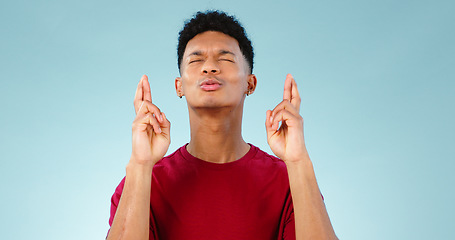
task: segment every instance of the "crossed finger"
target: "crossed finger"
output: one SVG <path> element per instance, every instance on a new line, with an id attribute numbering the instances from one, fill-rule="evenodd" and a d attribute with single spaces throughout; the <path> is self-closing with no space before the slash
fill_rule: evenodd
<path id="1" fill-rule="evenodd" d="M 134 104 L 136 115 L 138 111 L 143 102 L 143 101 L 147 101 L 152 102 L 150 84 L 149 86 L 148 77 L 145 75 L 143 75 L 137 87 L 137 88 L 134 100 Z"/>
<path id="2" fill-rule="evenodd" d="M 288 127 L 297 127 L 299 123 L 300 125 L 302 122 L 302 118 L 301 116 L 297 114 L 297 115 L 287 109 L 282 109 L 275 113 L 271 113 L 273 112 L 269 110 L 266 112 L 266 129 L 268 133 L 272 133 L 279 130 L 280 122 Z"/>
<path id="3" fill-rule="evenodd" d="M 284 100 L 288 100 L 294 107 L 297 111 L 297 114 L 300 110 L 300 106 L 301 100 L 297 87 L 295 80 L 291 74 L 287 74 L 284 86 L 283 99 Z"/>
<path id="4" fill-rule="evenodd" d="M 167 121 L 164 115 L 165 114 L 160 111 L 160 109 L 150 102 L 151 101 L 146 100 L 141 103 L 141 104 L 138 109 L 136 119 L 135 121 L 140 121 L 137 123 L 147 123 L 151 125 L 157 134 L 161 133 L 161 125 L 165 124 L 165 120 Z"/>
<path id="5" fill-rule="evenodd" d="M 286 100 L 284 100 L 276 106 L 272 111 L 271 117 L 274 117 L 277 112 L 282 110 L 285 109 L 291 113 L 295 115 L 299 115 L 299 109 L 296 109 L 294 105 L 290 102 Z"/>

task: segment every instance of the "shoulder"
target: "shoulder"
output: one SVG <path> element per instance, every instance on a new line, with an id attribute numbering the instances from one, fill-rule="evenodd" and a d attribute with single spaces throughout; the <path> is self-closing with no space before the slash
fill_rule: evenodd
<path id="1" fill-rule="evenodd" d="M 184 145 L 176 150 L 170 154 L 164 157 L 155 164 L 153 168 L 153 175 L 156 176 L 160 176 L 163 174 L 168 175 L 172 175 L 184 170 L 189 167 L 188 166 L 187 161 L 185 161 L 185 157 L 182 149 L 187 145 Z"/>
<path id="2" fill-rule="evenodd" d="M 174 162 L 177 161 L 181 160 L 183 157 L 181 153 L 181 148 L 185 147 L 183 146 L 179 148 L 172 153 L 164 157 L 155 164 L 154 169 L 156 168 L 160 168 L 165 167 Z"/>
<path id="3" fill-rule="evenodd" d="M 255 148 L 256 148 L 256 153 L 252 159 L 251 160 L 251 161 L 254 165 L 254 169 L 268 175 L 269 177 L 274 176 L 275 178 L 279 178 L 283 180 L 285 182 L 287 182 L 288 177 L 286 165 L 283 160 L 280 159 L 264 151 L 253 145 L 250 145 Z"/>
<path id="4" fill-rule="evenodd" d="M 155 164 L 153 168 L 153 173 L 161 172 L 163 170 L 169 170 L 170 166 L 174 163 L 171 163 L 177 161 L 182 158 L 179 154 L 180 148 L 174 152 L 169 155 L 164 157 Z M 125 175 L 116 188 L 112 199 L 117 198 L 119 199 L 123 191 L 124 186 L 126 177 Z"/>
<path id="5" fill-rule="evenodd" d="M 250 144 L 252 148 L 254 148 L 256 149 L 256 153 L 254 157 L 254 160 L 262 163 L 268 165 L 273 165 L 276 167 L 282 168 L 286 168 L 284 161 L 275 156 L 272 155 L 251 144 Z"/>

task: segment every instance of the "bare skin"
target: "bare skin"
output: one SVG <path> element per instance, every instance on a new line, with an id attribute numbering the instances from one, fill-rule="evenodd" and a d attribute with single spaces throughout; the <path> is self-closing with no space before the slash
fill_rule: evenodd
<path id="1" fill-rule="evenodd" d="M 199 34 L 188 42 L 182 61 L 181 76 L 175 79 L 176 92 L 178 96 L 185 96 L 188 104 L 191 132 L 191 140 L 187 147 L 190 154 L 203 160 L 215 163 L 223 163 L 235 161 L 245 155 L 250 147 L 242 138 L 241 129 L 243 106 L 246 95 L 254 92 L 257 82 L 256 77 L 251 73 L 235 39 L 222 33 L 209 31 Z M 286 163 L 293 200 L 297 239 L 337 239 L 333 230 L 318 187 L 312 165 L 306 149 L 303 134 L 303 118 L 299 115 L 300 98 L 295 81 L 290 74 L 286 77 L 283 99 L 273 110 L 266 113 L 266 128 L 268 142 L 273 152 Z M 149 235 L 150 202 L 152 169 L 156 162 L 164 156 L 170 144 L 169 130 L 171 125 L 163 113 L 152 102 L 148 80 L 145 74 L 139 83 L 134 102 L 137 115 L 133 123 L 133 149 L 131 158 L 126 170 L 126 178 L 124 188 L 108 239 L 148 239 Z"/>
<path id="2" fill-rule="evenodd" d="M 187 100 L 189 113 L 191 133 L 191 139 L 187 147 L 188 152 L 199 158 L 210 162 L 223 163 L 234 161 L 240 158 L 248 152 L 249 146 L 243 139 L 241 135 L 241 127 L 244 101 L 247 92 L 252 93 L 256 86 L 256 78 L 253 74 L 249 74 L 249 69 L 236 40 L 218 32 L 206 32 L 198 35 L 188 42 L 182 61 L 181 70 L 181 77 L 176 78 L 175 83 L 177 94 L 181 93 Z M 221 86 L 215 90 L 203 90 L 200 83 L 212 79 Z"/>
<path id="3" fill-rule="evenodd" d="M 285 81 L 283 97 L 283 101 L 272 110 L 268 110 L 266 114 L 266 127 L 268 143 L 275 155 L 281 159 L 286 163 L 290 184 L 291 194 L 293 201 L 296 232 L 296 239 L 338 239 L 335 234 L 319 190 L 312 164 L 307 151 L 304 139 L 303 128 L 303 119 L 299 113 L 301 100 L 296 83 L 292 75 L 288 74 Z M 281 122 L 281 126 L 278 127 Z"/>
<path id="4" fill-rule="evenodd" d="M 134 101 L 136 116 L 132 126 L 132 154 L 129 162 L 126 168 L 126 175 L 124 188 L 122 194 L 111 228 L 107 239 L 149 239 L 149 232 L 151 181 L 152 170 L 155 163 L 161 159 L 167 151 L 170 143 L 170 123 L 162 112 L 152 103 L 150 87 L 147 76 L 144 75 L 138 85 Z"/>

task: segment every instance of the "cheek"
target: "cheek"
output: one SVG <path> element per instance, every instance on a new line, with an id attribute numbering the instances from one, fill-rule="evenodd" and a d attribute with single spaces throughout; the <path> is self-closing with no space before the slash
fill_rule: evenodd
<path id="1" fill-rule="evenodd" d="M 192 78 L 187 77 L 190 75 L 186 74 L 182 74 L 181 78 L 182 80 L 181 79 L 182 85 L 182 90 L 188 90 L 195 84 L 192 84 L 191 80 L 188 80 Z"/>
<path id="2" fill-rule="evenodd" d="M 241 79 L 239 83 L 239 86 L 242 88 L 247 89 L 248 87 L 248 75 L 244 74 L 246 73 L 240 72 L 239 71 L 238 77 L 237 75 L 238 79 Z"/>
<path id="3" fill-rule="evenodd" d="M 233 85 L 234 87 L 233 91 L 235 91 L 234 95 L 235 94 L 239 96 L 243 96 L 247 90 L 248 89 L 248 85 L 246 80 L 242 78 L 241 79 L 241 80 L 236 83 L 238 84 Z"/>

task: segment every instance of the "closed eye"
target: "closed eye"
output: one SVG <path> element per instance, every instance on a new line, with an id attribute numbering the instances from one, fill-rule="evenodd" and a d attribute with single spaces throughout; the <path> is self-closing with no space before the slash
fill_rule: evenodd
<path id="1" fill-rule="evenodd" d="M 226 61 L 234 63 L 234 61 L 230 59 L 219 59 L 222 61 Z"/>
<path id="2" fill-rule="evenodd" d="M 197 62 L 201 62 L 203 60 L 197 59 L 189 61 L 189 64 Z"/>

